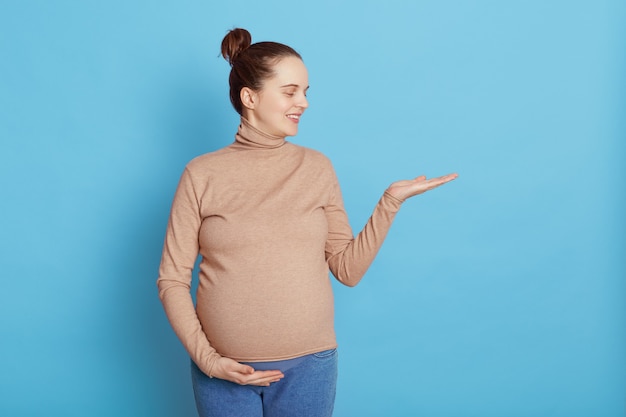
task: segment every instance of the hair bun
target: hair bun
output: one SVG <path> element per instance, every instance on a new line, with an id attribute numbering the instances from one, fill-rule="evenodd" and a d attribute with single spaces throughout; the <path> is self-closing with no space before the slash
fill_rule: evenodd
<path id="1" fill-rule="evenodd" d="M 240 28 L 237 28 L 230 30 L 224 38 L 221 45 L 221 54 L 229 63 L 232 67 L 234 61 L 237 59 L 238 55 L 251 45 L 251 35 L 247 30 Z"/>

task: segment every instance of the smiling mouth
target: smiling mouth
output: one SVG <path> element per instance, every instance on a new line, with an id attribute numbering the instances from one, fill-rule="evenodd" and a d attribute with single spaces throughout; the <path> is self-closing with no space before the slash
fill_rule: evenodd
<path id="1" fill-rule="evenodd" d="M 288 114 L 286 117 L 290 119 L 295 121 L 299 121 L 300 117 L 300 115 L 296 114 Z"/>

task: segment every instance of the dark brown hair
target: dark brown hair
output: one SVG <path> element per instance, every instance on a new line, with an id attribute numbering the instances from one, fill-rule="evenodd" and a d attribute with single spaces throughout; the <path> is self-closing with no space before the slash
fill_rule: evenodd
<path id="1" fill-rule="evenodd" d="M 240 96 L 242 88 L 247 87 L 256 91 L 261 89 L 264 81 L 273 76 L 273 66 L 282 58 L 292 56 L 302 59 L 300 55 L 292 48 L 284 44 L 273 42 L 265 42 L 251 43 L 251 35 L 246 29 L 236 28 L 227 33 L 221 44 L 221 54 L 228 61 L 232 68 L 229 76 L 230 94 L 231 104 L 241 116 L 243 107 Z"/>

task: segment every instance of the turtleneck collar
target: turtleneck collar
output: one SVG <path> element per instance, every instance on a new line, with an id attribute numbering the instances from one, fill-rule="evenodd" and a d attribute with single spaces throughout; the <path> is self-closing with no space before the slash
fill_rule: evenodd
<path id="1" fill-rule="evenodd" d="M 237 134 L 235 136 L 236 142 L 248 148 L 267 149 L 277 148 L 281 146 L 286 142 L 284 137 L 275 136 L 264 132 L 256 128 L 245 118 L 241 116 L 241 122 L 239 126 Z"/>

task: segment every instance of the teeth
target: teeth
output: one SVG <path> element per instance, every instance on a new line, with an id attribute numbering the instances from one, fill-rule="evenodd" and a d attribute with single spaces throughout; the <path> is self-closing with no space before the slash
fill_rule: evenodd
<path id="1" fill-rule="evenodd" d="M 290 118 L 298 120 L 301 117 L 298 115 L 287 115 L 288 118 Z"/>

